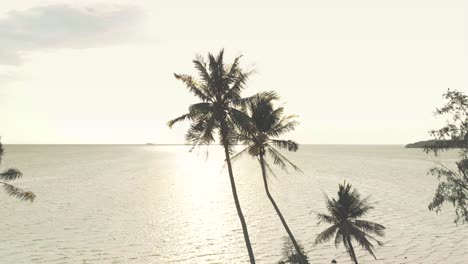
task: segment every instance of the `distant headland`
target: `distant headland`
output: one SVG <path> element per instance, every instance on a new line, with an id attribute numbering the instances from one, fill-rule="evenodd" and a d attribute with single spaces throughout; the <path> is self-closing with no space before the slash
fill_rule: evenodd
<path id="1" fill-rule="evenodd" d="M 424 141 L 420 141 L 413 143 L 408 144 L 404 147 L 407 148 L 428 148 L 438 146 L 442 146 L 448 148 L 456 148 L 460 146 L 457 143 L 457 142 L 449 140 L 426 140 Z"/>

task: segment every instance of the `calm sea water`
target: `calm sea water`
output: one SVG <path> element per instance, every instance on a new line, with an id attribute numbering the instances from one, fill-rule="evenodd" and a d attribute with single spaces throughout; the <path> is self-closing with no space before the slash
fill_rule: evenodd
<path id="1" fill-rule="evenodd" d="M 187 146 L 131 146 L 125 145 L 103 146 L 96 145 L 42 146 L 6 145 L 6 154 L 2 168 L 13 166 L 21 169 L 25 176 L 17 185 L 34 191 L 38 197 L 34 203 L 19 202 L 0 192 L 0 263 L 247 263 L 248 259 L 239 222 L 233 202 L 226 169 L 222 167 L 223 155 L 219 147 L 209 147 L 207 156 L 204 147 L 189 154 Z M 346 180 L 358 188 L 362 195 L 371 195 L 377 209 L 365 218 L 387 226 L 385 245 L 376 249 L 377 261 L 359 247 L 357 254 L 362 263 L 468 263 L 468 227 L 453 224 L 453 209 L 447 206 L 441 215 L 426 210 L 438 181 L 427 173 L 433 159 L 417 149 L 405 149 L 401 146 L 315 146 L 302 146 L 299 152 L 288 155 L 305 173 L 276 171 L 277 176 L 270 179 L 271 189 L 296 238 L 301 241 L 313 263 L 329 263 L 334 258 L 340 263 L 351 263 L 342 245 L 337 250 L 332 243 L 314 246 L 315 236 L 327 226 L 318 226 L 313 211 L 324 211 L 324 194 L 335 196 L 338 184 Z M 264 193 L 258 163 L 247 157 L 233 164 L 240 198 L 258 263 L 276 263 L 281 257 L 283 229 Z M 454 162 L 455 153 L 449 153 L 440 158 L 444 162 Z"/>

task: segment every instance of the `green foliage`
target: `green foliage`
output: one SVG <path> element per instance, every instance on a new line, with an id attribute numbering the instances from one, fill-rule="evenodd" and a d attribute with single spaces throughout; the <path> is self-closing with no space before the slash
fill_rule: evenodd
<path id="1" fill-rule="evenodd" d="M 434 114 L 436 116 L 441 116 L 448 115 L 450 117 L 445 126 L 439 129 L 430 131 L 430 134 L 440 143 L 425 148 L 426 153 L 432 151 L 437 155 L 439 151 L 443 151 L 452 146 L 446 146 L 447 143 L 454 144 L 462 150 L 462 154 L 466 156 L 468 149 L 468 96 L 461 92 L 456 90 L 449 90 L 442 96 L 447 102 L 441 108 L 437 108 Z"/>
<path id="2" fill-rule="evenodd" d="M 352 245 L 352 241 L 356 242 L 371 254 L 375 259 L 376 257 L 373 251 L 374 247 L 371 240 L 379 245 L 383 245 L 381 241 L 377 240 L 374 236 L 384 236 L 385 227 L 379 224 L 369 221 L 359 219 L 375 208 L 369 204 L 369 198 L 362 198 L 356 189 L 351 190 L 352 186 L 345 182 L 343 185 L 339 184 L 338 199 L 326 197 L 326 206 L 329 214 L 318 213 L 317 217 L 319 220 L 318 224 L 325 223 L 332 225 L 318 235 L 314 243 L 319 244 L 329 241 L 335 236 L 334 242 L 336 247 L 343 243 L 351 258 L 357 263 L 356 256 Z"/>
<path id="3" fill-rule="evenodd" d="M 454 220 L 455 224 L 462 223 L 468 223 L 468 96 L 459 91 L 453 91 L 449 89 L 442 97 L 448 101 L 440 108 L 436 109 L 435 116 L 444 115 L 448 115 L 449 119 L 444 127 L 437 130 L 430 131 L 430 133 L 437 141 L 437 143 L 425 148 L 425 152 L 432 152 L 437 156 L 440 151 L 444 151 L 454 146 L 459 149 L 459 161 L 455 162 L 456 169 L 452 169 L 443 164 L 439 163 L 434 167 L 430 169 L 428 174 L 436 176 L 439 180 L 439 184 L 437 188 L 434 196 L 428 207 L 432 211 L 439 213 L 445 204 L 452 204 L 455 210 L 456 216 Z"/>
<path id="4" fill-rule="evenodd" d="M 303 257 L 302 263 L 301 263 L 300 256 L 295 249 L 294 245 L 289 237 L 283 237 L 284 242 L 282 251 L 283 259 L 277 263 L 279 264 L 310 264 L 309 259 L 305 252 L 303 245 L 299 242 L 298 243 L 300 249 Z"/>
<path id="5" fill-rule="evenodd" d="M 13 168 L 10 168 L 0 173 L 0 183 L 3 187 L 7 194 L 20 200 L 29 201 L 34 201 L 35 197 L 36 197 L 34 193 L 29 191 L 25 191 L 7 182 L 12 181 L 22 177 L 22 173 L 18 170 Z M 0 163 L 1 163 L 4 153 L 3 145 L 2 145 L 0 141 Z"/>

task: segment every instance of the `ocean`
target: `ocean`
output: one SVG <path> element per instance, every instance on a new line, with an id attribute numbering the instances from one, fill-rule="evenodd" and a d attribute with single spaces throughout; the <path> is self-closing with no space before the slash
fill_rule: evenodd
<path id="1" fill-rule="evenodd" d="M 239 220 L 234 205 L 222 149 L 217 146 L 201 147 L 189 152 L 189 146 L 132 145 L 7 145 L 4 160 L 0 168 L 17 167 L 25 176 L 12 184 L 34 191 L 38 198 L 32 203 L 19 201 L 0 191 L 0 263 L 249 263 Z M 271 190 L 292 231 L 304 247 L 312 263 L 329 263 L 334 259 L 339 263 L 352 263 L 344 247 L 335 248 L 334 242 L 314 246 L 315 236 L 328 226 L 324 224 L 318 225 L 314 212 L 325 212 L 325 195 L 335 197 L 339 183 L 349 182 L 364 196 L 370 195 L 375 209 L 362 219 L 378 222 L 386 227 L 386 236 L 382 239 L 384 245 L 375 249 L 377 260 L 355 244 L 359 263 L 468 263 L 468 225 L 454 225 L 453 208 L 448 204 L 439 215 L 427 209 L 438 182 L 435 176 L 426 175 L 434 159 L 450 164 L 457 159 L 456 151 L 451 151 L 435 158 L 418 149 L 408 149 L 395 145 L 304 145 L 295 153 L 286 153 L 288 157 L 300 167 L 303 172 L 277 170 L 269 178 Z M 241 204 L 247 223 L 257 263 L 276 263 L 281 260 L 283 239 L 286 234 L 265 194 L 258 161 L 246 156 L 234 162 L 234 172 Z"/>

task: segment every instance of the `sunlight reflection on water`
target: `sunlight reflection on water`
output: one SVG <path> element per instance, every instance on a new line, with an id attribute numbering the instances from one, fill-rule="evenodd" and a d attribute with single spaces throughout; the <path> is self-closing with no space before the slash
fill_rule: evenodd
<path id="1" fill-rule="evenodd" d="M 3 167 L 12 166 L 20 168 L 25 176 L 16 185 L 34 190 L 38 197 L 33 204 L 18 202 L 1 193 L 0 225 L 0 263 L 248 263 L 242 233 L 233 202 L 228 175 L 222 165 L 223 155 L 222 148 L 211 146 L 207 158 L 203 149 L 189 153 L 186 146 L 117 146 L 7 146 Z M 431 164 L 425 154 L 418 150 L 404 149 L 400 146 L 305 146 L 298 152 L 289 155 L 303 170 L 305 174 L 277 172 L 278 178 L 270 178 L 272 192 L 297 238 L 302 241 L 313 263 L 328 263 L 333 259 L 346 263 L 350 260 L 341 246 L 337 251 L 332 244 L 313 246 L 314 237 L 326 226 L 317 226 L 311 211 L 324 211 L 323 194 L 334 195 L 338 184 L 347 179 L 364 195 L 371 194 L 377 209 L 366 218 L 383 224 L 388 228 L 384 247 L 376 249 L 377 262 L 359 248 L 358 256 L 363 262 L 384 263 L 466 263 L 468 234 L 466 226 L 456 227 L 452 222 L 451 209 L 447 208 L 440 216 L 426 210 L 437 181 L 425 173 Z M 246 158 L 235 163 L 234 168 L 239 195 L 258 263 L 274 263 L 281 258 L 282 238 L 285 234 L 264 193 L 258 166 L 254 160 Z M 452 154 L 445 159 L 454 159 Z"/>

